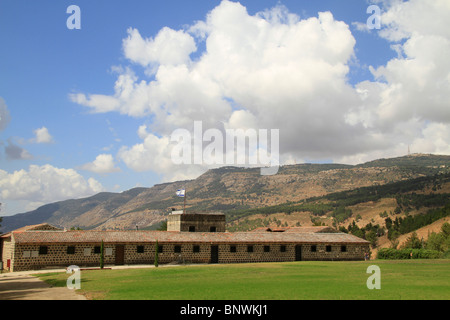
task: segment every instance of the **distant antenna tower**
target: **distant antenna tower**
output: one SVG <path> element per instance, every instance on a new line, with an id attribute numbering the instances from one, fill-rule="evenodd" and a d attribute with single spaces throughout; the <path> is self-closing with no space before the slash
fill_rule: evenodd
<path id="1" fill-rule="evenodd" d="M 408 145 L 408 156 L 410 156 L 411 155 L 410 150 L 410 145 Z"/>

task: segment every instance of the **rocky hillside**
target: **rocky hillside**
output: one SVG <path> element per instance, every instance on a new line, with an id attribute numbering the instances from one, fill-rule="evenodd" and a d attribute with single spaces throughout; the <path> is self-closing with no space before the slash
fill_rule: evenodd
<path id="1" fill-rule="evenodd" d="M 43 206 L 33 211 L 3 218 L 1 232 L 6 232 L 23 226 L 45 222 L 66 228 L 79 227 L 83 229 L 133 229 L 137 226 L 141 229 L 155 227 L 165 220 L 170 208 L 182 209 L 183 200 L 175 195 L 176 190 L 185 187 L 187 191 L 187 210 L 220 210 L 226 213 L 231 228 L 242 223 L 243 211 L 255 209 L 252 214 L 257 214 L 267 208 L 272 208 L 286 204 L 297 204 L 312 198 L 322 197 L 330 194 L 352 190 L 363 187 L 377 186 L 450 172 L 450 156 L 428 155 L 413 155 L 391 159 L 382 159 L 355 166 L 336 164 L 300 164 L 281 167 L 277 175 L 261 177 L 259 169 L 250 169 L 227 167 L 211 170 L 193 180 L 161 184 L 148 188 L 136 188 L 120 193 L 101 193 L 88 198 L 62 201 Z M 292 223 L 304 225 L 315 223 L 313 219 L 324 219 L 328 216 L 318 216 L 311 212 L 294 210 L 284 224 L 295 215 L 300 215 L 297 220 L 293 219 Z"/>

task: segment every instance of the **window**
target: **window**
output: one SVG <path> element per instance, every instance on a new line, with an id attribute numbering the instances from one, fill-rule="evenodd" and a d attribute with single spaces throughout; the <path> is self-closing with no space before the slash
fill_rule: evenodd
<path id="1" fill-rule="evenodd" d="M 248 253 L 253 252 L 254 252 L 254 249 L 252 245 L 248 245 L 250 246 L 247 246 L 247 252 L 250 252 Z"/>
<path id="2" fill-rule="evenodd" d="M 270 252 L 270 246 L 264 246 L 264 252 Z"/>
<path id="3" fill-rule="evenodd" d="M 189 226 L 189 232 L 195 232 L 195 226 Z"/>
<path id="4" fill-rule="evenodd" d="M 94 249 L 94 254 L 100 254 L 101 252 L 101 247 L 99 246 L 95 246 Z"/>
<path id="5" fill-rule="evenodd" d="M 180 245 L 176 245 L 174 248 L 174 252 L 177 253 L 181 253 L 181 246 Z"/>
<path id="6" fill-rule="evenodd" d="M 210 228 L 210 232 L 216 232 L 216 227 L 215 226 L 211 226 Z"/>
<path id="7" fill-rule="evenodd" d="M 237 246 L 230 246 L 230 252 L 233 253 L 237 252 L 236 247 Z"/>
<path id="8" fill-rule="evenodd" d="M 331 252 L 332 250 L 332 249 L 331 245 L 327 245 L 329 246 L 326 246 L 326 252 Z"/>
<path id="9" fill-rule="evenodd" d="M 137 253 L 144 253 L 144 246 L 137 246 Z"/>
<path id="10" fill-rule="evenodd" d="M 163 251 L 163 247 L 164 246 L 160 245 L 158 247 L 158 253 L 162 253 Z"/>
<path id="11" fill-rule="evenodd" d="M 68 246 L 67 249 L 67 254 L 75 254 L 75 246 Z"/>
<path id="12" fill-rule="evenodd" d="M 311 248 L 311 252 L 317 252 L 317 246 L 316 245 L 312 245 Z"/>
<path id="13" fill-rule="evenodd" d="M 341 246 L 341 252 L 347 252 L 347 249 L 345 245 Z"/>
<path id="14" fill-rule="evenodd" d="M 48 247 L 46 246 L 40 246 L 39 249 L 39 254 L 42 255 L 40 254 L 44 255 L 48 253 Z"/>
<path id="15" fill-rule="evenodd" d="M 193 253 L 199 253 L 200 251 L 200 246 L 196 245 L 194 246 L 193 247 Z"/>
<path id="16" fill-rule="evenodd" d="M 286 247 L 287 246 L 284 245 L 280 246 L 280 252 L 286 252 Z"/>

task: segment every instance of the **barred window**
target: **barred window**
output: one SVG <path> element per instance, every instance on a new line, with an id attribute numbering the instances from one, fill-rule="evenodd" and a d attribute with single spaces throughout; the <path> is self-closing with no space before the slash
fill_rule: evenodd
<path id="1" fill-rule="evenodd" d="M 252 245 L 248 245 L 250 246 L 247 246 L 247 252 L 253 252 L 254 251 L 254 247 Z"/>
<path id="2" fill-rule="evenodd" d="M 144 246 L 137 246 L 137 253 L 144 253 Z"/>
<path id="3" fill-rule="evenodd" d="M 177 253 L 181 253 L 181 246 L 180 245 L 176 245 L 174 248 L 174 252 Z"/>
<path id="4" fill-rule="evenodd" d="M 332 250 L 332 249 L 331 245 L 327 245 L 329 246 L 326 246 L 326 252 L 331 252 Z"/>
<path id="5" fill-rule="evenodd" d="M 236 247 L 237 246 L 230 246 L 230 252 L 233 253 L 237 252 Z"/>
<path id="6" fill-rule="evenodd" d="M 39 254 L 40 254 L 44 255 L 48 253 L 48 247 L 46 246 L 40 246 L 39 249 Z"/>
<path id="7" fill-rule="evenodd" d="M 317 246 L 316 245 L 312 245 L 311 248 L 311 252 L 317 252 Z"/>
<path id="8" fill-rule="evenodd" d="M 280 252 L 286 252 L 286 247 L 287 246 L 284 245 L 280 246 Z"/>
<path id="9" fill-rule="evenodd" d="M 75 254 L 75 246 L 68 246 L 67 249 L 67 254 Z"/>
<path id="10" fill-rule="evenodd" d="M 200 246 L 196 245 L 194 246 L 193 247 L 193 253 L 199 253 L 200 251 Z"/>

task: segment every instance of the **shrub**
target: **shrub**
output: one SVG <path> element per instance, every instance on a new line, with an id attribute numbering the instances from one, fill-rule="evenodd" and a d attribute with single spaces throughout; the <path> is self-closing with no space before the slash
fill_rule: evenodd
<path id="1" fill-rule="evenodd" d="M 394 260 L 411 259 L 409 258 L 416 259 L 438 259 L 443 257 L 443 253 L 435 250 L 421 249 L 401 249 L 399 250 L 391 248 L 383 248 L 378 251 L 377 258 L 379 259 Z M 412 252 L 412 257 L 410 256 Z"/>
<path id="2" fill-rule="evenodd" d="M 154 263 L 155 267 L 158 267 L 159 265 L 159 249 L 158 240 L 156 240 L 155 251 L 155 256 Z"/>
<path id="3" fill-rule="evenodd" d="M 100 269 L 103 269 L 104 267 L 104 243 L 102 239 L 101 243 L 100 256 Z"/>

